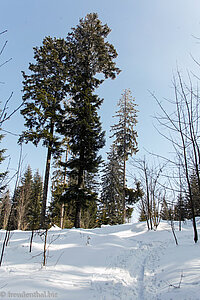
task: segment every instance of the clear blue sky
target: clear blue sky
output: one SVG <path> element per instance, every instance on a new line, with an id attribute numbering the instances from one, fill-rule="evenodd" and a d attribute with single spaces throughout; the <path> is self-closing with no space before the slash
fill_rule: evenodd
<path id="1" fill-rule="evenodd" d="M 4 41 L 8 40 L 7 46 L 3 54 L 0 58 L 1 62 L 12 57 L 12 61 L 0 68 L 0 81 L 5 83 L 0 85 L 0 99 L 3 103 L 9 96 L 12 91 L 15 92 L 9 106 L 11 110 L 20 104 L 22 95 L 22 81 L 21 70 L 27 71 L 28 65 L 33 59 L 33 46 L 40 46 L 45 36 L 65 37 L 72 27 L 78 24 L 80 18 L 91 12 L 97 12 L 102 22 L 108 24 L 112 31 L 108 39 L 115 47 L 119 55 L 117 62 L 122 71 L 116 80 L 107 80 L 98 90 L 99 95 L 105 99 L 100 113 L 103 126 L 108 138 L 110 126 L 113 122 L 112 116 L 116 109 L 116 104 L 124 88 L 130 88 L 138 105 L 139 113 L 138 120 L 139 150 L 138 157 L 145 154 L 144 148 L 157 153 L 166 153 L 169 149 L 167 142 L 161 138 L 154 128 L 152 116 L 159 109 L 147 90 L 155 92 L 159 98 L 165 97 L 169 98 L 172 94 L 171 83 L 172 73 L 178 64 L 181 70 L 196 68 L 190 56 L 191 52 L 200 62 L 200 46 L 198 42 L 193 36 L 200 36 L 200 2 L 196 0 L 123 0 L 83 0 L 75 0 L 71 1 L 65 0 L 7 0 L 1 2 L 0 21 L 0 31 L 8 30 L 7 34 L 0 36 L 0 45 L 3 45 Z M 23 147 L 24 163 L 24 169 L 29 163 L 34 171 L 38 168 L 42 176 L 44 172 L 46 151 L 40 147 L 36 148 L 31 144 Z M 6 135 L 1 146 L 8 149 L 6 154 L 11 156 L 11 171 L 17 168 L 17 162 L 19 154 L 16 136 Z M 10 121 L 5 124 L 4 129 L 17 133 L 23 131 L 23 117 L 18 113 Z M 104 149 L 103 154 L 108 150 L 109 141 Z"/>

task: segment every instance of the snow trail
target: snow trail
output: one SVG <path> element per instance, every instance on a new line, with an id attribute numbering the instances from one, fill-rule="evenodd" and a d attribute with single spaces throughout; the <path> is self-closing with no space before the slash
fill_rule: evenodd
<path id="1" fill-rule="evenodd" d="M 101 274 L 95 274 L 92 281 L 92 288 L 94 291 L 93 296 L 95 300 L 96 291 L 101 295 L 101 299 L 118 300 L 116 299 L 127 300 L 143 300 L 156 299 L 157 291 L 155 286 L 156 280 L 155 270 L 158 266 L 159 256 L 160 250 L 164 248 L 163 245 L 160 248 L 157 242 L 155 246 L 154 244 L 145 244 L 144 242 L 133 240 L 130 241 L 135 245 L 129 250 L 121 250 L 121 253 L 116 256 L 112 258 L 108 257 L 109 264 Z"/>

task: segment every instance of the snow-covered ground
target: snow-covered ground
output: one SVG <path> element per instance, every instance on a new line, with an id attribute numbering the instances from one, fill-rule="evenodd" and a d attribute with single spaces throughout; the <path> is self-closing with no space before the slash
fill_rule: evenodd
<path id="1" fill-rule="evenodd" d="M 0 299 L 52 299 L 75 300 L 88 300 L 92 299 L 103 300 L 139 300 L 164 299 L 169 300 L 200 299 L 200 243 L 193 244 L 193 236 L 192 225 L 189 220 L 180 233 L 175 225 L 179 245 L 176 246 L 170 227 L 166 222 L 162 222 L 156 231 L 147 231 L 145 223 L 130 224 L 111 226 L 89 230 L 83 229 L 60 230 L 56 227 L 48 232 L 48 254 L 46 267 L 42 267 L 43 238 L 38 235 L 34 237 L 32 253 L 29 253 L 30 232 L 13 231 L 9 244 L 6 249 L 3 264 L 0 268 Z M 0 239 L 2 244 L 5 232 L 0 230 Z"/>

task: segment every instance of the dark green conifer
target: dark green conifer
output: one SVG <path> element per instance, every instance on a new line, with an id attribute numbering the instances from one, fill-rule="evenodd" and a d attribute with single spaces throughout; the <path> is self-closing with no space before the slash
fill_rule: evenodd
<path id="1" fill-rule="evenodd" d="M 81 211 L 86 202 L 93 197 L 92 191 L 85 187 L 84 180 L 84 172 L 96 173 L 102 157 L 98 156 L 98 152 L 104 145 L 104 132 L 102 131 L 100 119 L 98 115 L 98 110 L 103 100 L 98 97 L 94 92 L 97 87 L 107 78 L 115 78 L 119 71 L 113 60 L 117 57 L 117 53 L 113 46 L 105 40 L 110 32 L 110 28 L 106 25 L 103 25 L 96 14 L 88 14 L 85 19 L 81 19 L 79 24 L 67 37 L 67 44 L 69 51 L 69 59 L 67 63 L 67 67 L 69 71 L 70 89 L 69 93 L 72 98 L 71 104 L 68 110 L 70 115 L 63 125 L 62 130 L 69 138 L 70 149 L 72 154 L 67 164 L 70 169 L 70 175 L 76 178 L 75 182 L 66 191 L 66 198 L 75 200 L 76 209 L 74 227 L 81 227 Z M 98 74 L 101 74 L 101 80 Z"/>
<path id="2" fill-rule="evenodd" d="M 58 125 L 62 120 L 63 114 L 62 102 L 66 95 L 66 80 L 67 76 L 66 63 L 64 67 L 64 62 L 66 59 L 66 45 L 65 40 L 47 37 L 43 41 L 43 46 L 34 48 L 34 55 L 35 63 L 30 63 L 29 68 L 31 74 L 27 75 L 23 72 L 24 81 L 23 82 L 23 92 L 24 108 L 21 112 L 25 119 L 25 125 L 28 129 L 22 133 L 20 141 L 31 142 L 37 146 L 40 141 L 43 141 L 43 145 L 47 148 L 46 168 L 44 181 L 43 196 L 41 219 L 41 226 L 44 226 L 45 218 L 47 197 L 50 168 L 50 164 L 52 155 L 57 155 L 60 149 L 61 141 L 56 133 Z"/>

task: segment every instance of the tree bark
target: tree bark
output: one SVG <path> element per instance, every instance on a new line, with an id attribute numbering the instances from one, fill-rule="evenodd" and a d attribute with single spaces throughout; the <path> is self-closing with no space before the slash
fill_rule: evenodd
<path id="1" fill-rule="evenodd" d="M 79 195 L 78 194 L 76 201 L 76 207 L 75 216 L 74 227 L 76 228 L 80 228 L 81 226 L 81 200 Z M 78 176 L 78 189 L 79 191 L 82 187 L 83 189 L 84 183 L 84 172 L 82 168 L 80 168 Z M 81 155 L 80 156 L 81 158 Z"/>
<path id="2" fill-rule="evenodd" d="M 61 211 L 60 226 L 62 230 L 64 227 L 65 210 L 65 204 L 63 201 L 61 207 Z M 65 165 L 64 174 L 64 178 L 63 182 L 64 186 L 64 188 L 67 182 L 67 168 Z M 66 164 L 68 161 L 68 156 L 69 150 L 69 146 L 67 145 L 66 153 L 65 162 Z"/>
<path id="3" fill-rule="evenodd" d="M 126 161 L 124 157 L 123 168 L 123 223 L 125 223 L 126 219 L 126 189 L 125 191 L 126 187 Z"/>
<path id="4" fill-rule="evenodd" d="M 47 265 L 46 264 L 46 258 L 47 244 L 47 238 L 48 230 L 46 227 L 45 232 L 45 236 L 44 245 L 43 260 L 43 266 Z"/>
<path id="5" fill-rule="evenodd" d="M 124 138 L 123 145 L 123 223 L 127 222 L 126 221 L 126 198 L 125 200 L 126 194 L 125 190 L 126 186 L 126 127 L 127 123 L 126 118 L 127 104 L 127 100 L 126 89 L 125 91 L 125 95 L 124 112 L 124 135 L 123 140 Z"/>
<path id="6" fill-rule="evenodd" d="M 6 231 L 4 241 L 2 247 L 1 255 L 0 260 L 0 267 L 2 264 L 3 258 L 5 249 L 7 242 L 9 234 L 9 231 Z"/>
<path id="7" fill-rule="evenodd" d="M 153 229 L 152 222 L 151 212 L 150 203 L 149 191 L 149 187 L 148 176 L 146 167 L 145 162 L 144 160 L 144 171 L 145 177 L 146 187 L 147 207 L 148 215 L 148 219 L 150 222 L 150 227 L 151 231 Z"/>
<path id="8" fill-rule="evenodd" d="M 34 230 L 32 230 L 31 234 L 30 243 L 29 252 L 33 251 L 32 250 L 32 243 L 34 234 Z"/>
<path id="9" fill-rule="evenodd" d="M 76 228 L 80 228 L 81 226 L 81 206 L 79 201 L 77 204 L 76 202 L 76 207 L 75 218 L 74 227 Z"/>
<path id="10" fill-rule="evenodd" d="M 43 191 L 42 209 L 41 210 L 41 221 L 40 219 L 41 228 L 45 226 L 46 214 L 47 197 L 48 193 L 49 178 L 50 172 L 50 168 L 52 152 L 52 141 L 50 141 L 49 144 L 47 154 L 46 164 L 45 175 Z M 54 127 L 54 124 L 51 124 L 50 134 L 53 138 Z"/>
<path id="11" fill-rule="evenodd" d="M 61 206 L 61 213 L 60 226 L 62 230 L 64 227 L 64 222 L 65 208 L 64 201 Z"/>

